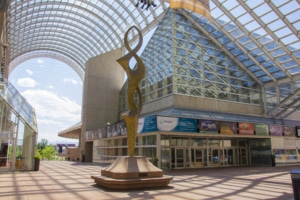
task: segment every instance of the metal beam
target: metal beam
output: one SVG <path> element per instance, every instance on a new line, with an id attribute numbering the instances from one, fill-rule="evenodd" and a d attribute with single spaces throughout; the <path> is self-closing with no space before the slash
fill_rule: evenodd
<path id="1" fill-rule="evenodd" d="M 234 42 L 236 46 L 238 46 L 243 52 L 245 54 L 258 66 L 259 66 L 261 70 L 265 72 L 274 82 L 277 82 L 276 78 L 267 70 L 251 55 L 249 51 L 244 48 L 243 45 L 242 45 L 238 42 L 236 38 L 234 38 L 229 34 L 227 30 L 218 24 L 215 20 L 211 20 L 211 21 L 218 29 L 222 30 L 224 34 Z M 214 0 L 213 1 L 218 7 L 220 9 L 233 21 L 235 21 L 235 18 L 231 16 L 225 8 L 223 8 L 222 4 L 219 3 Z M 245 35 L 249 35 L 249 33 L 245 32 L 244 31 Z"/>
<path id="2" fill-rule="evenodd" d="M 295 109 L 286 114 L 282 117 L 284 119 L 288 117 L 290 115 L 295 112 L 299 109 L 300 109 L 300 105 L 298 105 Z"/>
<path id="3" fill-rule="evenodd" d="M 262 86 L 263 84 L 260 80 L 245 67 L 239 60 L 235 59 L 234 55 L 229 51 L 216 39 L 209 34 L 206 29 L 203 28 L 196 20 L 189 16 L 189 15 L 186 11 L 182 9 L 178 9 L 181 14 L 182 14 L 190 21 L 201 31 L 209 38 L 223 51 L 233 60 L 237 63 L 240 68 L 241 68 L 258 83 Z"/>
<path id="4" fill-rule="evenodd" d="M 284 108 L 279 112 L 272 116 L 276 117 L 279 117 L 280 116 L 289 109 L 293 108 L 291 107 L 293 106 L 298 103 L 299 103 L 300 99 L 300 97 L 298 97 L 298 98 L 294 100 L 294 101 L 287 105 L 288 106 Z"/>
<path id="5" fill-rule="evenodd" d="M 294 93 L 285 98 L 285 99 L 275 106 L 274 108 L 267 112 L 267 115 L 269 115 L 279 108 L 287 102 L 292 98 L 299 93 L 300 93 L 300 88 L 298 88 L 298 89 L 294 91 Z"/>
<path id="6" fill-rule="evenodd" d="M 270 29 L 269 27 L 265 25 L 261 18 L 256 15 L 256 13 L 252 12 L 252 10 L 246 5 L 244 1 L 240 0 L 238 0 L 238 1 L 249 14 L 262 26 L 273 39 L 274 41 L 278 42 L 278 43 L 283 50 L 300 66 L 300 62 L 292 53 Z M 267 3 L 269 2 L 269 4 L 273 11 L 278 15 L 280 19 L 284 21 L 287 26 L 295 33 L 293 34 L 297 35 L 297 31 L 294 29 L 292 30 L 293 26 L 291 26 L 291 25 L 283 15 L 282 17 L 282 15 L 271 1 L 267 0 L 264 1 Z M 289 78 L 291 78 L 291 74 L 279 63 L 280 64 L 279 67 L 286 73 Z M 276 58 L 274 58 L 275 63 L 277 64 Z"/>
<path id="7" fill-rule="evenodd" d="M 239 28 L 244 32 L 244 34 L 248 36 L 257 46 L 258 47 L 268 56 L 271 61 L 273 57 L 268 51 L 266 51 L 263 47 L 245 27 L 230 13 L 223 7 L 221 3 L 217 2 L 216 0 L 212 0 L 217 6 L 218 4 L 219 9 L 221 9 L 237 26 Z M 277 79 L 262 66 L 249 52 L 249 51 L 244 48 L 239 42 L 235 42 L 235 44 L 240 45 L 241 50 L 251 58 L 253 62 L 254 62 L 275 82 L 277 82 Z M 275 59 L 274 61 L 281 69 L 283 68 L 280 63 L 278 63 Z M 232 37 L 229 33 L 228 36 L 229 34 L 232 39 Z M 236 41 L 236 39 L 233 40 Z M 216 24 L 218 23 L 213 23 Z"/>
<path id="8" fill-rule="evenodd" d="M 279 17 L 282 21 L 284 21 L 286 25 L 298 38 L 300 41 L 299 31 L 294 28 L 295 27 L 291 25 L 285 16 L 282 15 L 282 14 L 274 4 L 272 1 L 268 0 L 264 0 L 272 9 Z M 297 0 L 299 4 L 300 4 L 300 0 Z"/>

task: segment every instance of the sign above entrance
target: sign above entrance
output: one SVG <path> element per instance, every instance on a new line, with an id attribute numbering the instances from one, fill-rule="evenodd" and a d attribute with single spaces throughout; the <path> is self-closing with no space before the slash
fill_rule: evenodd
<path id="1" fill-rule="evenodd" d="M 221 122 L 220 129 L 220 134 L 237 134 L 237 123 L 233 122 Z"/>
<path id="2" fill-rule="evenodd" d="M 219 125 L 217 121 L 207 120 L 199 120 L 199 126 L 198 124 L 199 130 L 200 134 L 201 133 L 218 134 L 219 132 Z"/>
<path id="3" fill-rule="evenodd" d="M 254 124 L 251 123 L 239 122 L 238 125 L 239 134 L 242 135 L 254 135 Z"/>
<path id="4" fill-rule="evenodd" d="M 282 136 L 283 132 L 282 126 L 280 125 L 269 125 L 270 127 L 270 136 Z"/>
<path id="5" fill-rule="evenodd" d="M 179 118 L 167 117 L 157 116 L 157 124 L 158 130 L 165 131 L 184 132 L 197 132 L 197 120 L 195 119 Z"/>

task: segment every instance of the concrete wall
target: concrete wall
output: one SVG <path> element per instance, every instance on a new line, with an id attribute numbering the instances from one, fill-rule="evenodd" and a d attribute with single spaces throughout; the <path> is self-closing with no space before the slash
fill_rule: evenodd
<path id="1" fill-rule="evenodd" d="M 215 112 L 220 112 L 232 114 L 238 114 L 263 117 L 264 111 L 263 106 L 258 106 L 241 103 L 236 102 L 232 102 L 216 99 L 209 99 L 197 97 L 178 95 L 175 94 L 147 103 L 143 105 L 143 109 L 141 114 L 149 114 L 154 113 L 158 111 L 173 107 L 190 109 L 193 110 L 201 110 Z"/>
<path id="2" fill-rule="evenodd" d="M 119 103 L 119 92 L 124 82 L 124 71 L 122 67 L 115 61 L 121 57 L 122 57 L 122 53 L 121 49 L 118 49 L 92 58 L 87 61 L 85 70 L 85 74 L 83 90 L 82 113 L 82 125 L 81 136 L 82 136 L 85 131 L 98 129 L 107 125 L 107 122 L 114 123 L 119 120 L 119 111 L 118 107 Z M 81 156 L 88 152 L 85 152 L 84 142 L 82 137 L 80 137 L 80 144 Z M 86 158 L 90 158 L 87 155 Z M 86 159 L 88 162 L 90 161 Z"/>
<path id="3" fill-rule="evenodd" d="M 174 107 L 185 108 L 197 110 L 203 110 L 215 112 L 221 112 L 225 113 L 238 114 L 254 116 L 258 116 L 262 117 L 264 113 L 264 111 L 263 106 L 259 106 L 246 104 L 245 103 L 233 102 L 217 99 L 209 99 L 197 97 L 188 96 L 180 95 L 174 95 Z"/>

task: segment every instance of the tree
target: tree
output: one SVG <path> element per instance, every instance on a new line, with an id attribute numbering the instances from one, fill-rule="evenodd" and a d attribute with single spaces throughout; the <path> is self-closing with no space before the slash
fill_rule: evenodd
<path id="1" fill-rule="evenodd" d="M 45 147 L 42 151 L 42 155 L 43 157 L 48 159 L 49 160 L 53 160 L 55 155 L 56 155 L 56 150 L 53 146 L 49 145 Z"/>
<path id="2" fill-rule="evenodd" d="M 44 139 L 41 139 L 41 140 L 37 145 L 38 150 L 42 151 L 47 145 L 48 144 L 48 140 Z"/>

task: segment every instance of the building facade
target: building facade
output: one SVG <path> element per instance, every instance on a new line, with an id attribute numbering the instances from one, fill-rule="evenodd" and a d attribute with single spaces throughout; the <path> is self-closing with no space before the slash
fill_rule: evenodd
<path id="1" fill-rule="evenodd" d="M 273 112 L 273 108 L 294 91 L 300 88 L 300 81 L 272 85 L 264 84 L 269 80 L 269 76 L 256 63 L 251 60 L 250 56 L 254 57 L 279 80 L 284 74 L 258 49 L 254 49 L 248 37 L 243 37 L 239 39 L 250 54 L 245 53 L 234 41 L 209 23 L 207 19 L 191 14 L 187 16 L 183 12 L 169 10 L 158 25 L 156 30 L 146 47 L 141 56 L 146 68 L 146 73 L 140 87 L 143 93 L 144 105 L 139 124 L 139 133 L 136 140 L 136 155 L 145 156 L 154 161 L 158 160 L 158 166 L 164 169 L 181 168 L 244 165 L 262 164 L 266 165 L 270 164 L 274 155 L 277 163 L 291 163 L 300 162 L 300 141 L 297 137 L 300 124 L 299 112 L 288 111 L 290 117 L 279 117 L 267 115 Z M 111 162 L 118 156 L 127 156 L 127 149 L 126 126 L 122 120 L 115 121 L 111 125 L 95 130 L 84 129 L 82 137 L 84 142 L 92 145 L 92 162 Z M 127 110 L 126 94 L 127 84 L 125 83 L 120 92 L 119 114 L 120 118 Z M 269 42 L 272 47 L 277 45 L 269 38 L 261 37 L 262 42 Z M 228 24 L 225 29 L 232 30 L 238 29 L 234 25 Z M 238 38 L 240 34 L 238 30 L 231 34 Z M 254 37 L 260 37 L 258 33 Z"/>

